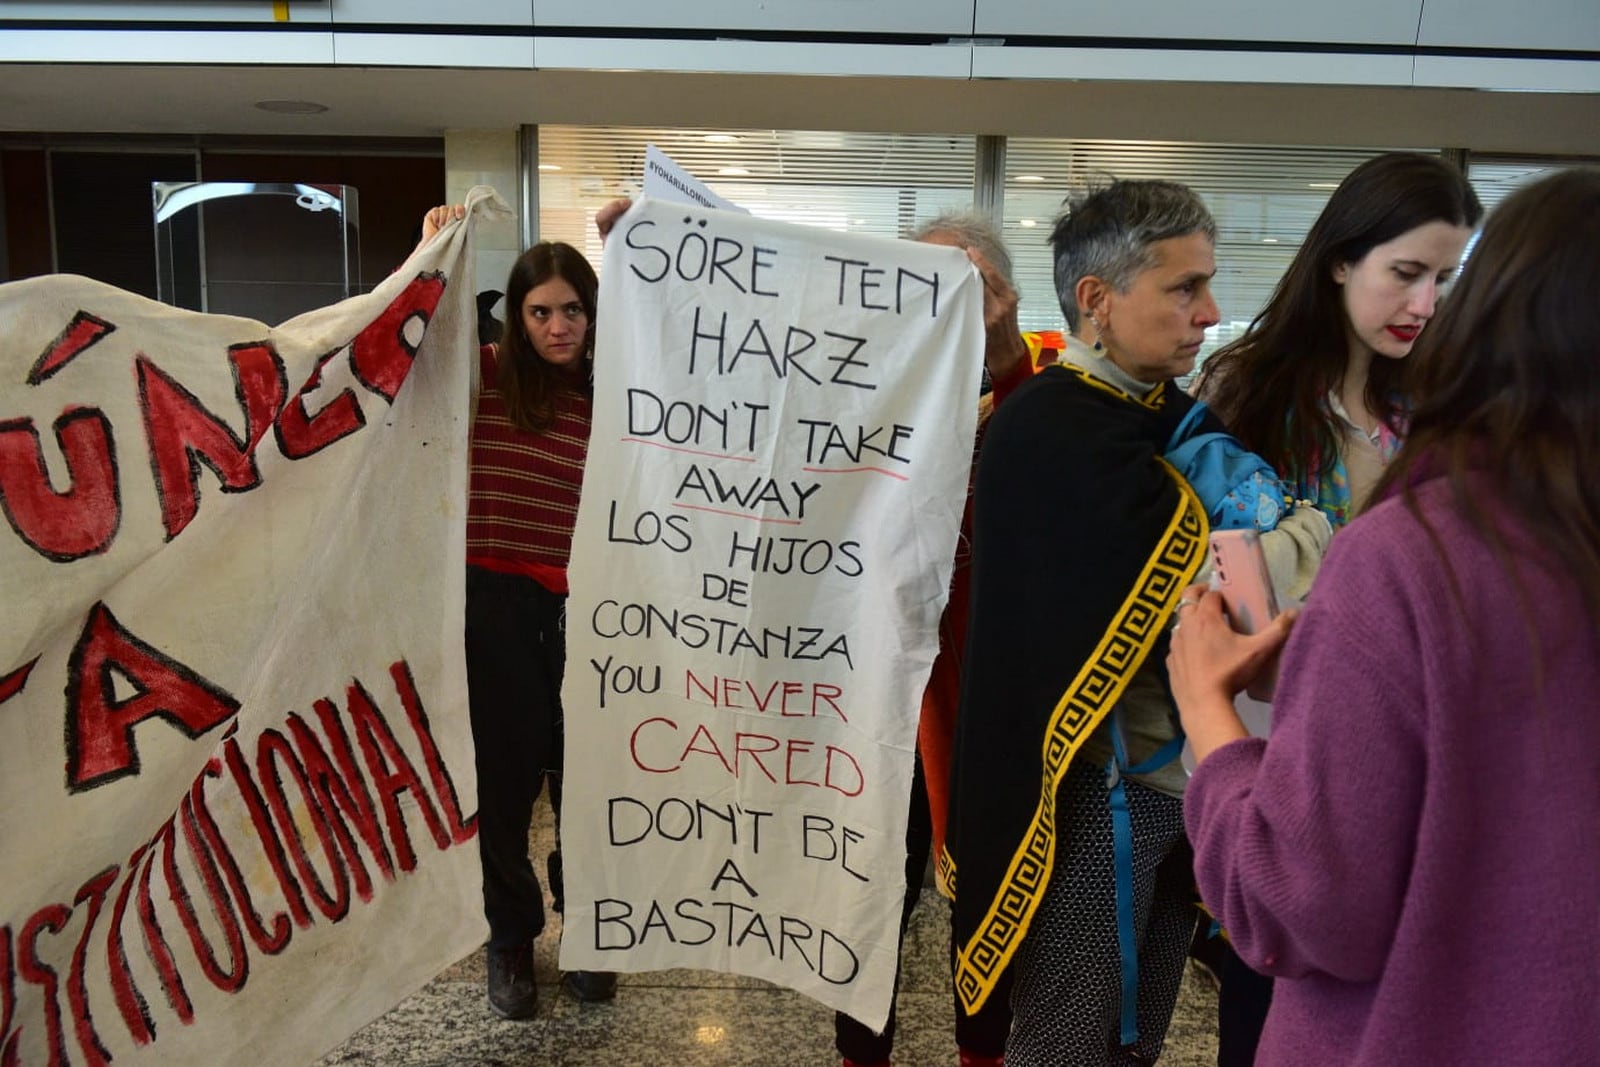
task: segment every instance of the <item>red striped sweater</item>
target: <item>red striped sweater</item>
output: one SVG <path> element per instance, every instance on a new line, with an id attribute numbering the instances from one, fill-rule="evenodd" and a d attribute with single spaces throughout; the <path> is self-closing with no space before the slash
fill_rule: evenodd
<path id="1" fill-rule="evenodd" d="M 467 564 L 532 577 L 554 593 L 567 593 L 566 573 L 591 425 L 591 401 L 588 396 L 568 391 L 558 396 L 556 421 L 548 431 L 536 434 L 519 429 L 509 419 L 504 399 L 496 386 L 496 361 L 492 344 L 479 349 L 482 379 L 471 437 Z"/>

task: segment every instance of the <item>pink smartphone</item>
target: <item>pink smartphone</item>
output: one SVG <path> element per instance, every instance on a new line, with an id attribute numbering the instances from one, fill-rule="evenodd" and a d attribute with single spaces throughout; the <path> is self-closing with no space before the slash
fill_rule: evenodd
<path id="1" fill-rule="evenodd" d="M 1238 632 L 1252 634 L 1265 627 L 1280 612 L 1258 534 L 1254 529 L 1217 530 L 1210 535 L 1212 568 L 1211 588 L 1222 596 L 1232 626 Z M 1276 660 L 1269 669 L 1246 689 L 1247 694 L 1257 700 L 1266 701 L 1271 699 L 1276 677 Z"/>

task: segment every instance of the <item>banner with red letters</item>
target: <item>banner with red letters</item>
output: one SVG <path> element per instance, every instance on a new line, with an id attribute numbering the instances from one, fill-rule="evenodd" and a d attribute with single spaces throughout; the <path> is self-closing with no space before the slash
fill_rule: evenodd
<path id="1" fill-rule="evenodd" d="M 935 654 L 970 468 L 983 344 L 981 280 L 958 249 L 802 227 L 689 205 L 643 200 L 615 225 L 606 248 L 600 307 L 592 436 L 569 573 L 566 752 L 561 840 L 566 878 L 562 967 L 627 971 L 689 966 L 743 973 L 786 985 L 881 1028 L 893 995 L 905 877 L 905 835 L 920 698 Z"/>
<path id="2" fill-rule="evenodd" d="M 0 567 L 5 591 L 0 652 L 0 1064 L 308 1062 L 482 941 L 473 766 L 462 657 L 466 451 L 475 312 L 468 224 L 434 240 L 373 292 L 270 328 L 254 321 L 179 311 L 80 277 L 54 276 L 0 285 Z M 496 210 L 493 194 L 474 191 L 473 211 Z"/>

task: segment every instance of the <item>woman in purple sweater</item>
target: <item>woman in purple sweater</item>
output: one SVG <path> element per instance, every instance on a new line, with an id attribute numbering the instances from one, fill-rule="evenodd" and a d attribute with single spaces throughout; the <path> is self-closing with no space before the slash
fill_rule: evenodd
<path id="1" fill-rule="evenodd" d="M 1536 1064 L 1588 1062 L 1600 1053 L 1600 668 L 1600 480 L 1591 468 L 1600 446 L 1600 171 L 1565 171 L 1512 196 L 1494 215 L 1453 296 L 1411 356 L 1415 403 L 1408 440 L 1380 482 L 1371 509 L 1336 539 L 1284 652 L 1271 741 L 1246 738 L 1231 702 L 1289 635 L 1289 618 L 1253 638 L 1231 632 L 1217 595 L 1191 588 L 1167 663 L 1184 726 L 1200 761 L 1187 792 L 1185 817 L 1202 894 L 1249 965 L 1280 978 L 1260 1048 L 1259 1064 Z"/>

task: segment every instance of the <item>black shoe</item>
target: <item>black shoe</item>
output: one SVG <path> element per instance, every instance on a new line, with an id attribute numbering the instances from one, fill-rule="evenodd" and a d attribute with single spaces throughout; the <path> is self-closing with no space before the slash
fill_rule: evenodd
<path id="1" fill-rule="evenodd" d="M 537 987 L 534 977 L 532 945 L 528 944 L 515 949 L 503 950 L 489 948 L 487 954 L 487 990 L 490 1007 L 497 1015 L 510 1020 L 528 1019 L 535 1015 L 537 1007 Z"/>
<path id="2" fill-rule="evenodd" d="M 562 980 L 563 986 L 579 1001 L 589 1003 L 609 1001 L 616 997 L 617 977 L 614 972 L 584 971 L 573 971 L 565 974 Z"/>

